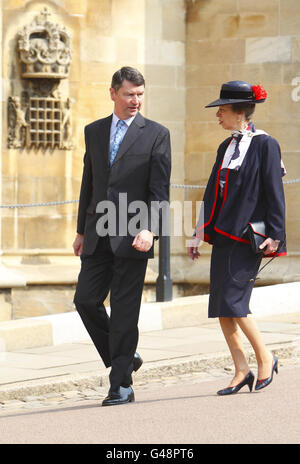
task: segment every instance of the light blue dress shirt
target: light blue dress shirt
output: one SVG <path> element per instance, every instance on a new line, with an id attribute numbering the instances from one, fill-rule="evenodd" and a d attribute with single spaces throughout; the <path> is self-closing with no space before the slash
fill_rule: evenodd
<path id="1" fill-rule="evenodd" d="M 119 119 L 115 113 L 113 113 L 112 121 L 111 125 L 110 134 L 110 152 L 111 150 L 111 149 L 114 138 L 117 128 L 117 124 L 119 120 Z M 122 121 L 124 121 L 126 124 L 126 129 L 124 132 L 124 137 L 129 127 L 133 120 L 134 120 L 135 116 L 132 117 Z"/>

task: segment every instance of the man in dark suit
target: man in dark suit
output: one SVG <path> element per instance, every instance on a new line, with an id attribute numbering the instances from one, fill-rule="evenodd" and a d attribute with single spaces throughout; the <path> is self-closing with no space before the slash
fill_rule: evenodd
<path id="1" fill-rule="evenodd" d="M 109 392 L 102 405 L 116 405 L 134 401 L 134 393 L 132 387 L 132 372 L 141 366 L 142 360 L 136 351 L 138 340 L 138 321 L 144 281 L 148 258 L 153 258 L 153 241 L 159 234 L 159 221 L 154 221 L 151 215 L 151 205 L 164 201 L 169 201 L 169 188 L 171 164 L 170 136 L 168 129 L 157 123 L 143 117 L 140 112 L 144 96 L 145 84 L 143 76 L 135 68 L 123 67 L 113 75 L 110 91 L 110 96 L 114 103 L 114 114 L 85 126 L 85 139 L 86 149 L 78 212 L 77 233 L 73 246 L 75 255 L 81 255 L 81 268 L 74 300 L 76 308 L 106 367 L 111 366 Z M 109 292 L 111 313 L 109 318 L 103 303 Z"/>

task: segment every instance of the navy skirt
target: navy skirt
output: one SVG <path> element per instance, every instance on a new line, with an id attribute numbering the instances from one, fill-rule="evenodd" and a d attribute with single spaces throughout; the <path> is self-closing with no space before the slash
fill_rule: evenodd
<path id="1" fill-rule="evenodd" d="M 254 284 L 254 280 L 258 272 L 262 257 L 261 255 L 256 255 L 248 244 L 228 240 L 225 245 L 214 244 L 212 249 L 210 275 L 210 290 L 208 316 L 209 318 L 220 317 L 232 317 L 230 318 L 245 317 L 251 313 L 249 303 Z"/>

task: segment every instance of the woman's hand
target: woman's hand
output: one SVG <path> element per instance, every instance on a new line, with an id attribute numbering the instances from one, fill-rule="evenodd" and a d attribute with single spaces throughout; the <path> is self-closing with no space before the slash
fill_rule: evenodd
<path id="1" fill-rule="evenodd" d="M 267 247 L 265 251 L 264 249 L 263 255 L 268 255 L 276 252 L 278 248 L 279 243 L 280 243 L 279 241 L 275 241 L 271 238 L 269 237 L 261 244 L 259 248 L 263 250 L 266 246 Z"/>
<path id="2" fill-rule="evenodd" d="M 198 251 L 198 247 L 201 240 L 200 238 L 194 237 L 190 240 L 188 246 L 188 254 L 189 256 L 192 260 L 197 259 L 200 255 L 200 253 Z"/>

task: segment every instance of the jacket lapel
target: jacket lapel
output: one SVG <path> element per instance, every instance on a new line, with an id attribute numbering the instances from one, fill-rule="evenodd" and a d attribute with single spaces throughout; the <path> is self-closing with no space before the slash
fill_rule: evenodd
<path id="1" fill-rule="evenodd" d="M 239 171 L 239 175 L 233 187 L 237 189 L 241 187 L 240 186 L 244 181 L 243 179 L 245 175 L 254 174 L 255 170 L 259 169 L 258 168 L 257 159 L 254 152 L 255 147 L 253 143 L 253 137 L 249 146 L 244 160 Z"/>
<path id="2" fill-rule="evenodd" d="M 145 125 L 145 120 L 139 112 L 129 127 L 123 139 L 113 164 L 114 164 L 120 160 L 129 149 L 139 136 L 141 134 L 142 130 L 141 130 Z"/>
<path id="3" fill-rule="evenodd" d="M 94 139 L 95 149 L 92 151 L 98 155 L 95 158 L 95 162 L 99 163 L 104 161 L 105 165 L 108 165 L 109 159 L 109 151 L 110 131 L 112 118 L 112 114 L 109 117 L 99 120 L 97 125 L 95 125 L 93 141 Z"/>

